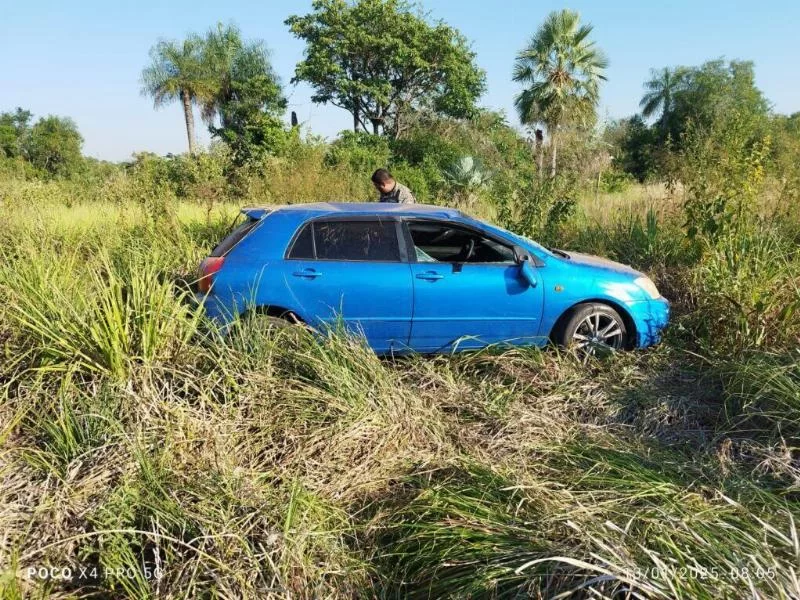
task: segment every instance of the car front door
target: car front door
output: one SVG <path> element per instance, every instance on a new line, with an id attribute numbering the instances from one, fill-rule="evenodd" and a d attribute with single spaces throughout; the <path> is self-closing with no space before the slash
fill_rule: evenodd
<path id="1" fill-rule="evenodd" d="M 512 245 L 468 227 L 443 221 L 427 220 L 407 220 L 405 230 L 414 287 L 414 309 L 409 346 L 416 351 L 441 351 L 456 348 L 474 348 L 493 343 L 530 344 L 542 343 L 542 339 L 537 337 L 543 308 L 543 288 L 539 272 L 532 270 L 535 286 L 525 278 L 515 260 Z"/>
<path id="2" fill-rule="evenodd" d="M 406 347 L 410 334 L 413 294 L 410 270 L 405 254 L 405 246 L 400 244 L 401 224 L 397 219 L 348 219 L 314 220 L 304 225 L 290 245 L 285 263 L 287 271 L 285 277 L 295 305 L 314 327 L 323 328 L 330 326 L 340 318 L 349 331 L 364 335 L 372 349 L 381 352 Z"/>

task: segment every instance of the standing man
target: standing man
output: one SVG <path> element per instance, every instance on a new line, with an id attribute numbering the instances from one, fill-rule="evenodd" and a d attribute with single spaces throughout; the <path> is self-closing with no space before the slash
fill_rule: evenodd
<path id="1" fill-rule="evenodd" d="M 415 203 L 415 199 L 409 188 L 397 182 L 388 170 L 381 168 L 374 172 L 371 179 L 376 189 L 380 195 L 379 202 L 400 203 Z"/>

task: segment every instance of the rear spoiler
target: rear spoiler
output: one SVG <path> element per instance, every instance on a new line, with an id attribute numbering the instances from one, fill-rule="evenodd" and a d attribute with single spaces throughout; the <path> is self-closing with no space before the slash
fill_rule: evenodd
<path id="1" fill-rule="evenodd" d="M 265 217 L 276 209 L 272 207 L 243 207 L 240 212 L 245 215 L 252 220 L 259 220 Z"/>

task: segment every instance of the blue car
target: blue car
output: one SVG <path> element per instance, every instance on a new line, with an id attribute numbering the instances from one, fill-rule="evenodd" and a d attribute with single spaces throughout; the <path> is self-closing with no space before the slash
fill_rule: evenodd
<path id="1" fill-rule="evenodd" d="M 225 326 L 241 316 L 299 322 L 321 331 L 336 321 L 362 335 L 376 353 L 416 352 L 427 353 L 474 349 L 491 344 L 542 345 L 552 342 L 587 353 L 647 346 L 656 343 L 669 318 L 669 305 L 649 278 L 626 265 L 584 254 L 547 249 L 534 241 L 470 217 L 455 209 L 417 204 L 361 203 L 317 203 L 242 209 L 245 220 L 224 239 L 201 265 L 197 293 L 210 317 Z"/>

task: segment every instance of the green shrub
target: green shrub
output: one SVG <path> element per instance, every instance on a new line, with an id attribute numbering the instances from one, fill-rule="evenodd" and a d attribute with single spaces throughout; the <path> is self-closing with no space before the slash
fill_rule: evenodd
<path id="1" fill-rule="evenodd" d="M 430 161 L 424 161 L 419 167 L 401 161 L 390 164 L 390 170 L 395 178 L 410 189 L 419 203 L 451 205 L 451 199 L 446 196 L 440 195 L 441 182 L 435 165 Z"/>
<path id="2" fill-rule="evenodd" d="M 694 272 L 693 293 L 697 305 L 687 320 L 696 336 L 711 349 L 729 355 L 751 348 L 791 348 L 800 338 L 800 328 L 797 317 L 800 312 L 800 256 L 795 245 L 768 226 L 761 225 L 735 234 L 731 233 L 717 239 L 716 245 L 707 247 L 700 263 Z"/>
<path id="3" fill-rule="evenodd" d="M 607 170 L 602 172 L 600 176 L 599 189 L 605 193 L 623 193 L 629 190 L 635 179 L 631 174 L 625 172 L 614 170 Z"/>
<path id="4" fill-rule="evenodd" d="M 756 213 L 756 202 L 763 188 L 765 163 L 769 148 L 769 139 L 755 139 L 750 120 L 734 111 L 725 111 L 708 127 L 690 123 L 684 142 L 684 150 L 678 160 L 678 175 L 686 190 L 685 212 L 687 233 L 691 238 L 703 236 L 713 243 L 741 227 L 747 227 Z"/>
<path id="5" fill-rule="evenodd" d="M 22 180 L 35 178 L 38 172 L 32 164 L 21 157 L 12 157 L 0 156 L 0 181 L 6 185 L 13 180 Z"/>
<path id="6" fill-rule="evenodd" d="M 516 173 L 496 175 L 492 192 L 497 208 L 497 219 L 500 225 L 519 234 L 547 242 L 557 238 L 559 227 L 573 214 L 578 198 L 578 187 L 576 181 L 570 176 L 560 175 L 553 178 L 542 178 L 530 179 L 519 177 Z"/>
<path id="7" fill-rule="evenodd" d="M 422 130 L 409 131 L 408 137 L 392 140 L 392 154 L 395 161 L 403 161 L 413 165 L 420 165 L 427 161 L 440 168 L 452 162 L 464 153 L 463 147 L 455 142 L 442 136 L 435 130 Z"/>
<path id="8" fill-rule="evenodd" d="M 352 202 L 365 201 L 375 197 L 375 191 L 370 179 L 371 173 L 357 173 L 352 171 L 349 166 L 344 164 L 334 167 L 325 165 L 325 147 L 316 145 L 299 147 L 291 156 L 273 157 L 266 159 L 257 172 L 250 173 L 245 180 L 246 189 L 242 192 L 249 203 L 256 204 L 285 204 L 327 201 L 348 201 Z"/>
<path id="9" fill-rule="evenodd" d="M 375 169 L 388 166 L 390 155 L 389 141 L 384 137 L 361 132 L 343 131 L 336 140 L 329 145 L 325 157 L 325 164 L 333 167 L 344 165 L 350 168 L 354 173 L 365 174 L 371 174 Z"/>

